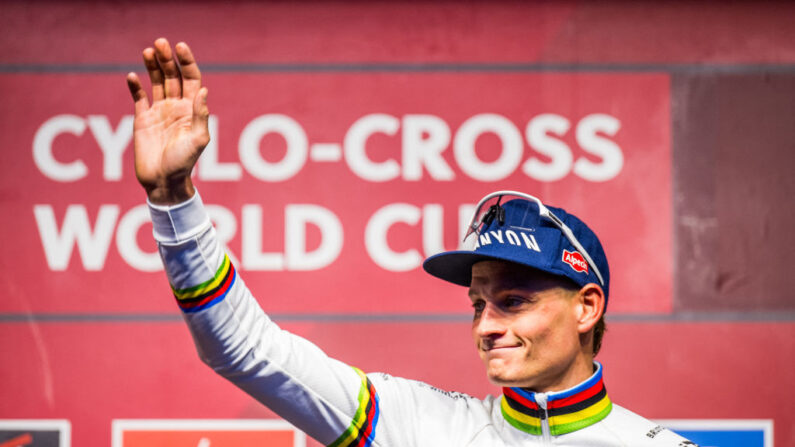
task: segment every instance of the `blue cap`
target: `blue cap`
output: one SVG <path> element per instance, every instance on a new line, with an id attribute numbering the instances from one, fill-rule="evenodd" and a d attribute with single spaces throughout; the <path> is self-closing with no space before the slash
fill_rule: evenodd
<path id="1" fill-rule="evenodd" d="M 475 249 L 444 252 L 429 257 L 423 264 L 424 270 L 436 277 L 463 286 L 470 286 L 472 265 L 483 260 L 503 260 L 527 266 L 545 272 L 570 279 L 581 287 L 589 283 L 599 284 L 604 291 L 606 308 L 609 291 L 609 269 L 606 255 L 596 234 L 578 218 L 562 209 L 544 205 L 570 229 L 574 237 L 591 258 L 602 278 L 572 243 L 556 223 L 540 214 L 538 205 L 533 200 L 513 199 L 501 205 L 504 210 L 504 219 L 494 218 L 483 223 L 478 232 L 468 236 L 475 239 Z"/>

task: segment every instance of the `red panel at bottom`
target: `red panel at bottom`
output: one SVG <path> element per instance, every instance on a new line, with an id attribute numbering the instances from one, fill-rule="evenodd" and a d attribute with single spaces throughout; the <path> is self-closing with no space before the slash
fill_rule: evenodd
<path id="1" fill-rule="evenodd" d="M 294 447 L 293 433 L 287 432 L 278 432 L 224 431 L 216 432 L 209 435 L 204 431 L 172 431 L 168 432 L 158 431 L 145 431 L 126 433 L 123 438 L 123 447 L 194 447 L 203 445 L 217 447 L 229 447 L 252 446 L 256 445 L 274 447 Z"/>
<path id="2" fill-rule="evenodd" d="M 273 414 L 200 363 L 187 330 L 182 323 L 116 323 L 0 323 L 0 418 L 69 419 L 72 424 L 72 445 L 101 445 L 109 443 L 112 419 L 236 419 L 273 418 Z M 795 352 L 795 323 L 634 323 L 610 322 L 603 352 L 598 358 L 605 364 L 605 381 L 612 400 L 651 419 L 696 418 L 768 418 L 774 420 L 776 445 L 795 445 L 791 393 L 795 386 L 795 363 L 790 353 Z M 426 381 L 442 388 L 466 392 L 480 397 L 500 391 L 488 383 L 473 347 L 467 322 L 443 323 L 286 323 L 283 327 L 317 342 L 331 355 L 367 371 L 384 371 L 394 375 Z"/>

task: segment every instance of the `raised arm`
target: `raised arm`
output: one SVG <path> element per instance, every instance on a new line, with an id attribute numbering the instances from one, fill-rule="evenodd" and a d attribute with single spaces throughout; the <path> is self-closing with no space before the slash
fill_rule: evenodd
<path id="1" fill-rule="evenodd" d="M 201 86 L 201 74 L 190 48 L 183 42 L 177 43 L 174 52 L 165 37 L 155 40 L 154 48 L 150 47 L 143 50 L 143 58 L 152 86 L 151 104 L 138 76 L 134 73 L 128 73 L 127 82 L 135 104 L 134 135 L 135 168 L 137 179 L 146 191 L 151 203 L 165 205 L 177 204 L 195 195 L 190 174 L 203 149 L 210 141 L 208 126 L 207 88 Z"/>
<path id="2" fill-rule="evenodd" d="M 203 149 L 209 142 L 208 126 L 207 89 L 202 87 L 199 69 L 187 44 L 178 43 L 173 53 L 167 41 L 161 38 L 143 52 L 144 62 L 152 84 L 152 104 L 134 72 L 127 75 L 127 82 L 135 103 L 134 138 L 136 176 L 148 195 L 155 236 L 174 295 L 194 339 L 200 358 L 209 366 L 268 407 L 324 444 L 339 447 L 374 445 L 376 423 L 380 414 L 376 391 L 369 379 L 360 371 L 328 357 L 316 346 L 304 339 L 282 330 L 265 314 L 220 246 L 208 215 L 191 182 L 190 173 Z"/>

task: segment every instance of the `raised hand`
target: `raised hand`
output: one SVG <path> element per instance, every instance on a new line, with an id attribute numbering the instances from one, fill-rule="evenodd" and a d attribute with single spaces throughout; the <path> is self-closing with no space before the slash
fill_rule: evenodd
<path id="1" fill-rule="evenodd" d="M 205 146 L 209 143 L 207 96 L 207 88 L 201 86 L 201 75 L 190 48 L 183 42 L 176 44 L 174 53 L 165 37 L 155 40 L 154 48 L 146 48 L 143 52 L 143 59 L 152 84 L 152 101 L 151 105 L 137 75 L 131 72 L 127 76 L 127 82 L 135 104 L 134 133 L 135 169 L 138 180 L 145 189 L 151 202 L 159 204 L 173 204 L 181 202 L 193 196 L 194 191 L 190 176 L 192 169 Z M 178 67 L 173 52 L 179 62 Z"/>

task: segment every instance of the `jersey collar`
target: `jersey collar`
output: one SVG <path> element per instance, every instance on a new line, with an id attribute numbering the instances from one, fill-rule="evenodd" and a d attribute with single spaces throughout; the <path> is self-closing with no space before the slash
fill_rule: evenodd
<path id="1" fill-rule="evenodd" d="M 542 435 L 544 426 L 548 426 L 550 434 L 554 436 L 573 432 L 594 424 L 605 418 L 611 412 L 612 404 L 607 394 L 602 378 L 602 364 L 594 362 L 596 370 L 590 378 L 572 388 L 558 392 L 538 393 L 519 388 L 503 387 L 503 398 L 501 404 L 501 411 L 506 421 L 519 430 L 535 435 Z"/>

